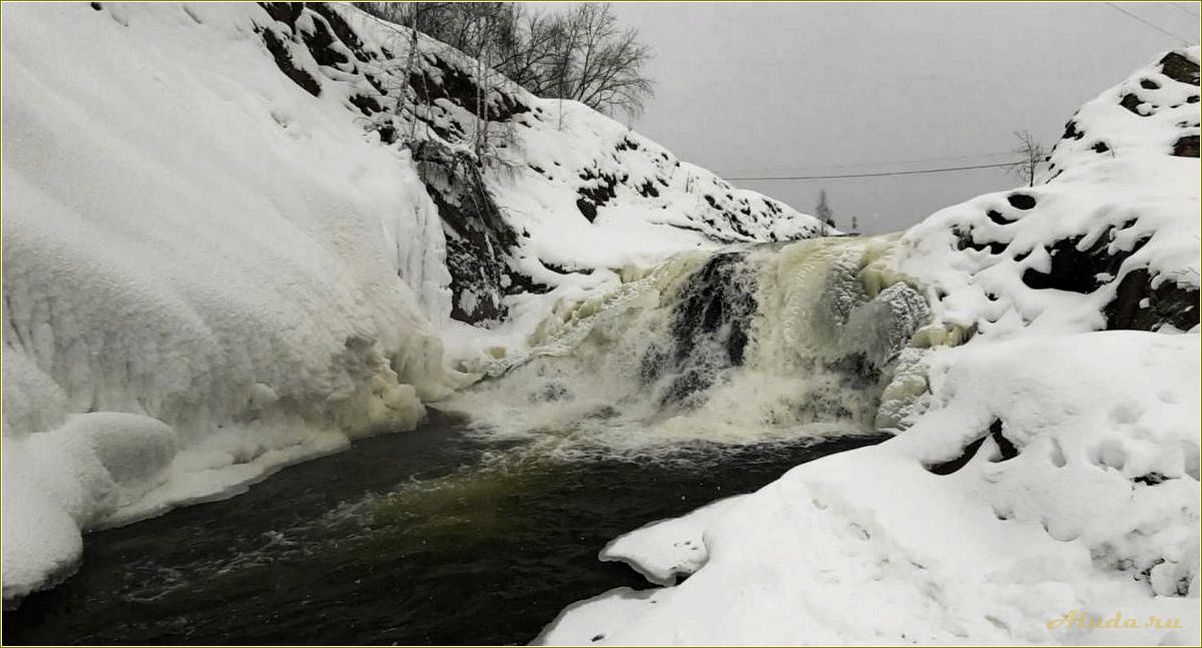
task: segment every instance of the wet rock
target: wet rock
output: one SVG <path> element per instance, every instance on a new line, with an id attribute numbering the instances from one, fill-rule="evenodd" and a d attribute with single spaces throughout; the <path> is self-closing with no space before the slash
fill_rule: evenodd
<path id="1" fill-rule="evenodd" d="M 1104 308 L 1107 330 L 1136 330 L 1155 331 L 1168 324 L 1180 330 L 1188 330 L 1199 324 L 1199 292 L 1198 288 L 1166 279 L 1153 288 L 1153 278 L 1146 268 L 1140 268 L 1127 273 L 1119 283 L 1114 299 Z"/>
<path id="2" fill-rule="evenodd" d="M 643 357 L 643 372 L 649 378 L 673 371 L 679 372 L 661 399 L 666 403 L 679 403 L 692 394 L 708 388 L 720 369 L 743 364 L 753 318 L 756 312 L 757 305 L 750 281 L 743 276 L 743 253 L 721 253 L 713 256 L 699 269 L 692 274 L 682 288 L 672 316 L 670 331 L 674 347 L 667 353 L 657 350 L 653 358 Z"/>

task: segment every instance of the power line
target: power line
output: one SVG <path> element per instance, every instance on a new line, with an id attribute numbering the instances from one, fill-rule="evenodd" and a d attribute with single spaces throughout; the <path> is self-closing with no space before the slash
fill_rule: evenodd
<path id="1" fill-rule="evenodd" d="M 936 162 L 965 161 L 978 161 L 985 162 L 980 158 L 996 158 L 1000 156 L 1012 156 L 1014 151 L 1002 151 L 1000 152 L 955 156 L 930 157 L 918 159 L 898 160 L 890 160 L 867 162 L 849 163 L 837 165 L 829 165 L 806 167 L 795 169 L 795 173 L 821 172 L 845 169 L 853 169 L 857 167 L 877 167 L 893 165 L 912 164 Z"/>
<path id="2" fill-rule="evenodd" d="M 1196 18 L 1199 17 L 1199 14 L 1184 8 L 1178 3 L 1171 3 L 1171 7 L 1172 6 L 1182 12 L 1192 16 Z"/>
<path id="3" fill-rule="evenodd" d="M 771 181 L 832 179 L 897 176 L 928 174 L 980 169 L 1012 167 L 1020 161 L 1002 163 L 915 170 L 833 175 L 743 177 L 730 177 L 725 179 L 729 181 Z"/>
<path id="4" fill-rule="evenodd" d="M 1170 36 L 1177 40 L 1181 43 L 1186 45 L 1190 44 L 1188 40 L 1153 23 L 1110 2 L 1106 2 L 1105 5 L 1110 7 L 1160 32 Z"/>

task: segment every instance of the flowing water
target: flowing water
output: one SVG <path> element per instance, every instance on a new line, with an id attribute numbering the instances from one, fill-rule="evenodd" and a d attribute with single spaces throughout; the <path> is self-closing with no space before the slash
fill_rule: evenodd
<path id="1" fill-rule="evenodd" d="M 801 462 L 878 441 L 926 384 L 900 370 L 909 342 L 930 318 L 921 289 L 890 270 L 893 239 L 819 240 L 756 249 L 680 255 L 653 269 L 628 270 L 613 289 L 583 301 L 559 305 L 531 337 L 531 350 L 479 368 L 492 376 L 441 406 L 470 414 L 474 428 L 438 415 L 419 430 L 363 440 L 344 453 L 286 469 L 237 498 L 179 510 L 159 518 L 86 536 L 82 571 L 56 589 L 28 597 L 17 610 L 4 613 L 4 643 L 479 644 L 528 642 L 567 605 L 617 586 L 651 587 L 626 566 L 598 562 L 597 553 L 610 539 L 649 522 L 685 513 L 716 499 L 757 489 Z"/>
<path id="2" fill-rule="evenodd" d="M 484 644 L 529 642 L 563 607 L 616 586 L 652 587 L 625 565 L 598 562 L 596 553 L 613 537 L 651 521 L 684 513 L 718 498 L 756 489 L 797 464 L 822 455 L 879 441 L 879 436 L 853 436 L 835 440 L 726 446 L 702 443 L 686 444 L 653 460 L 610 457 L 576 461 L 540 459 L 525 442 L 500 442 L 437 416 L 419 430 L 364 439 L 345 452 L 283 470 L 236 498 L 177 510 L 161 517 L 87 535 L 82 570 L 56 589 L 29 596 L 16 611 L 4 612 L 4 644 Z"/>

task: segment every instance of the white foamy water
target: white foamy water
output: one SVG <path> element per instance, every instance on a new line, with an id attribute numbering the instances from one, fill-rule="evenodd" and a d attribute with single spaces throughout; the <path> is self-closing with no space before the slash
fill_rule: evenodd
<path id="1" fill-rule="evenodd" d="M 927 306 L 916 285 L 892 269 L 895 236 L 858 239 L 825 239 L 723 252 L 682 254 L 648 270 L 626 271 L 623 283 L 589 300 L 559 305 L 536 329 L 529 353 L 497 361 L 489 370 L 496 375 L 446 402 L 445 407 L 466 413 L 488 434 L 530 440 L 546 454 L 615 453 L 654 455 L 673 446 L 693 441 L 740 444 L 875 431 L 882 392 L 894 376 L 895 362 L 916 331 L 930 319 Z"/>

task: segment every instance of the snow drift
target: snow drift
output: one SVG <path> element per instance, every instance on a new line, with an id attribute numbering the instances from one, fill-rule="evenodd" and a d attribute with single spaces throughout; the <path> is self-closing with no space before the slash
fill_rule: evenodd
<path id="1" fill-rule="evenodd" d="M 3 594 L 6 604 L 69 573 L 81 554 L 80 530 L 128 522 L 185 503 L 228 495 L 287 463 L 340 449 L 355 435 L 414 427 L 424 414 L 422 402 L 442 398 L 469 378 L 446 368 L 441 337 L 459 321 L 496 323 L 507 314 L 508 299 L 616 278 L 607 268 L 720 242 L 788 239 L 816 232 L 815 221 L 754 193 L 740 192 L 580 104 L 541 101 L 500 78 L 489 79 L 491 111 L 480 121 L 463 105 L 476 86 L 475 64 L 459 53 L 423 37 L 418 67 L 407 69 L 407 33 L 343 5 L 80 4 L 4 6 Z M 483 160 L 469 143 L 474 129 L 505 131 Z"/>
<path id="2" fill-rule="evenodd" d="M 925 293 L 931 319 L 910 337 L 880 395 L 876 424 L 899 433 L 887 442 L 806 463 L 756 493 L 716 502 L 681 518 L 654 523 L 612 541 L 600 557 L 627 562 L 660 588 L 641 591 L 618 589 L 569 607 L 539 637 L 546 644 L 668 644 L 1003 643 L 1197 644 L 1199 640 L 1199 320 L 1198 47 L 1171 52 L 1081 108 L 1051 156 L 1052 167 L 1042 185 L 983 196 L 938 212 L 902 235 L 885 256 L 885 267 Z M 1087 619 L 1117 623 L 1119 628 L 1090 628 Z M 815 285 L 798 280 L 784 294 Z M 784 255 L 811 244 L 785 246 Z"/>

